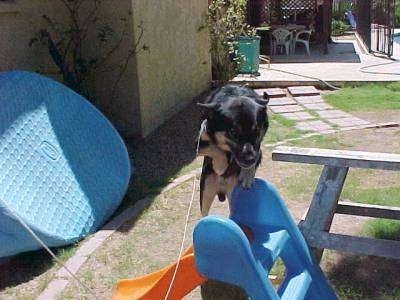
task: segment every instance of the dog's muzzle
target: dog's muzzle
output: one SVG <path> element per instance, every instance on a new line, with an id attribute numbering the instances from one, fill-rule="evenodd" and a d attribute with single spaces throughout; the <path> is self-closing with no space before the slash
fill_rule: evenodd
<path id="1" fill-rule="evenodd" d="M 236 162 L 241 168 L 245 169 L 249 169 L 253 167 L 257 162 L 259 159 L 261 150 L 255 151 L 253 145 L 249 144 L 251 143 L 247 143 L 243 146 L 242 150 L 238 156 L 233 153 L 233 156 Z"/>

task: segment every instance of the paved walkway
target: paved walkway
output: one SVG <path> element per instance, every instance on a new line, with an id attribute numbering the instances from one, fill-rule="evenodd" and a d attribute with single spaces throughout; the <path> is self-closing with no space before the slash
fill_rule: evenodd
<path id="1" fill-rule="evenodd" d="M 337 131 L 389 126 L 395 125 L 395 123 L 372 123 L 354 116 L 346 112 L 337 109 L 324 102 L 319 90 L 312 86 L 293 86 L 286 89 L 278 88 L 254 89 L 258 94 L 262 95 L 266 92 L 270 97 L 269 108 L 273 113 L 277 113 L 286 118 L 296 121 L 296 128 L 303 131 L 314 132 L 322 134 L 332 133 Z"/>
<path id="2" fill-rule="evenodd" d="M 355 53 L 359 56 L 360 62 L 356 63 L 352 62 L 342 62 L 341 57 L 345 54 L 341 53 L 336 54 L 337 58 L 336 62 L 291 63 L 272 63 L 269 70 L 266 64 L 261 64 L 259 70 L 260 76 L 239 75 L 232 80 L 239 82 L 244 82 L 257 87 L 269 87 L 299 85 L 317 85 L 321 84 L 318 80 L 305 77 L 304 76 L 317 78 L 328 82 L 335 85 L 339 85 L 345 82 L 369 82 L 400 81 L 400 48 L 399 43 L 395 45 L 393 60 L 368 54 L 361 48 L 356 40 L 337 40 L 338 43 L 349 43 L 353 45 Z"/>

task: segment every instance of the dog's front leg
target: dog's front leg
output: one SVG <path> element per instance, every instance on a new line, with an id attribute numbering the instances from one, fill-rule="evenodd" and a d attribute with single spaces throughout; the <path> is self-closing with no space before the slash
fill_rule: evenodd
<path id="1" fill-rule="evenodd" d="M 250 188 L 254 180 L 255 175 L 256 171 L 256 167 L 255 165 L 247 169 L 241 168 L 241 170 L 239 176 L 239 181 L 242 187 L 247 189 Z"/>
<path id="2" fill-rule="evenodd" d="M 215 197 L 216 197 L 218 190 L 218 176 L 216 173 L 212 172 L 213 173 L 208 173 L 204 172 L 204 168 L 203 167 L 203 172 L 201 176 L 200 191 L 200 207 L 201 213 L 203 217 L 208 215 L 210 209 Z M 207 156 L 206 159 L 208 159 Z"/>

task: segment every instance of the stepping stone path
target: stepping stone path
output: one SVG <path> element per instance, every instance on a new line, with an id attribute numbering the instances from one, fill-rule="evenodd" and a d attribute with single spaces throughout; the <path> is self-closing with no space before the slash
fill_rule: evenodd
<path id="1" fill-rule="evenodd" d="M 316 95 L 314 96 L 304 96 L 294 97 L 295 101 L 296 101 L 301 104 L 309 104 L 320 103 L 324 102 L 322 97 L 320 95 Z"/>
<path id="2" fill-rule="evenodd" d="M 304 111 L 299 111 L 301 112 L 285 113 L 280 114 L 286 118 L 297 121 L 301 121 L 308 120 L 316 118 L 315 117 L 309 113 Z"/>
<path id="3" fill-rule="evenodd" d="M 309 104 L 304 104 L 302 105 L 308 109 L 313 110 L 322 110 L 333 109 L 333 107 L 325 103 L 313 103 Z"/>
<path id="4" fill-rule="evenodd" d="M 340 110 L 320 110 L 315 112 L 322 118 L 332 118 L 330 119 L 337 118 L 345 118 L 353 116 L 349 114 Z"/>
<path id="5" fill-rule="evenodd" d="M 263 96 L 265 92 L 270 98 L 277 97 L 284 97 L 286 96 L 286 92 L 284 89 L 278 88 L 269 88 L 265 89 L 259 89 L 255 90 L 258 94 Z"/>
<path id="6" fill-rule="evenodd" d="M 330 125 L 320 120 L 315 120 L 313 121 L 309 121 L 299 122 L 296 126 L 297 129 L 305 131 L 313 131 L 320 132 L 330 130 L 334 129 L 330 126 Z"/>
<path id="7" fill-rule="evenodd" d="M 275 113 L 282 113 L 295 112 L 302 111 L 306 110 L 302 106 L 294 104 L 295 105 L 289 105 L 271 106 L 270 109 Z"/>
<path id="8" fill-rule="evenodd" d="M 287 97 L 281 97 L 277 98 L 270 98 L 268 106 L 279 106 L 286 105 L 297 104 L 297 103 L 293 98 Z"/>
<path id="9" fill-rule="evenodd" d="M 375 127 L 377 125 L 353 116 L 350 114 L 335 108 L 325 103 L 318 89 L 313 86 L 296 86 L 285 89 L 279 88 L 254 89 L 260 96 L 265 93 L 270 97 L 269 108 L 273 113 L 279 114 L 286 118 L 296 121 L 296 128 L 303 131 L 316 132 L 322 134 L 332 133 L 338 130 L 348 130 Z"/>
<path id="10" fill-rule="evenodd" d="M 292 87 L 289 87 L 287 88 L 289 92 L 292 96 L 307 96 L 316 95 L 320 95 L 320 92 L 313 86 L 296 86 Z"/>

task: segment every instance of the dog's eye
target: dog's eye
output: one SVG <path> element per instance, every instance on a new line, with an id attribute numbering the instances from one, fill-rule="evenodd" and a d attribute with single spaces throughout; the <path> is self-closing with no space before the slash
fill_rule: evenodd
<path id="1" fill-rule="evenodd" d="M 237 134 L 237 130 L 233 128 L 229 130 L 229 135 L 232 136 L 236 136 Z"/>

